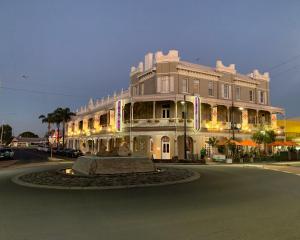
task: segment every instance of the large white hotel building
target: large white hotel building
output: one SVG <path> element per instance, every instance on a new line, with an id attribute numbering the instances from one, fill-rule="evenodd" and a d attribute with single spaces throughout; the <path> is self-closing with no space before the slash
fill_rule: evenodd
<path id="1" fill-rule="evenodd" d="M 80 149 L 85 152 L 97 153 L 102 149 L 109 151 L 116 149 L 126 141 L 133 154 L 141 154 L 160 159 L 184 158 L 184 122 L 186 122 L 187 148 L 190 154 L 199 154 L 202 147 L 207 147 L 207 141 L 209 137 L 214 136 L 220 139 L 230 138 L 232 134 L 231 127 L 235 128 L 235 139 L 250 139 L 253 132 L 263 124 L 264 128 L 277 130 L 277 114 L 284 114 L 284 109 L 271 106 L 270 101 L 270 80 L 268 72 L 261 74 L 257 69 L 248 74 L 239 74 L 233 63 L 228 66 L 223 65 L 222 61 L 218 60 L 215 67 L 209 67 L 180 60 L 178 51 L 170 50 L 165 56 L 161 51 L 145 55 L 144 62 L 140 62 L 137 67 L 131 67 L 129 88 L 110 97 L 94 100 L 90 99 L 87 105 L 76 111 L 76 115 L 67 125 L 67 141 L 68 147 Z"/>

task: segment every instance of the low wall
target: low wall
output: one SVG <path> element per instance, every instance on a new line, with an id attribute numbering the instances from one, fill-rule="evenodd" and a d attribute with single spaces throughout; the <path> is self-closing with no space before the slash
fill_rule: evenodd
<path id="1" fill-rule="evenodd" d="M 82 156 L 77 159 L 73 164 L 72 169 L 76 172 L 87 175 L 102 174 L 118 174 L 123 173 L 144 172 L 151 172 L 155 170 L 154 164 L 150 159 L 143 157 L 109 157 L 87 156 Z"/>

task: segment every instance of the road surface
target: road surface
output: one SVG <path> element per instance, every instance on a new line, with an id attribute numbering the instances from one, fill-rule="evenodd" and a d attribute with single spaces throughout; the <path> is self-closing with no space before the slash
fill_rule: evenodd
<path id="1" fill-rule="evenodd" d="M 116 190 L 93 191 L 55 190 L 29 188 L 18 186 L 10 181 L 11 177 L 21 172 L 34 170 L 29 168 L 19 169 L 0 169 L 0 239 L 11 240 L 69 240 L 90 240 L 135 239 L 152 240 L 156 239 L 169 240 L 197 240 L 201 239 L 208 240 L 218 239 L 227 240 L 251 240 L 256 239 L 271 240 L 300 239 L 300 177 L 296 175 L 257 168 L 247 168 L 228 166 L 188 166 L 201 174 L 200 179 L 191 183 L 157 187 Z M 48 167 L 39 167 L 40 171 Z"/>

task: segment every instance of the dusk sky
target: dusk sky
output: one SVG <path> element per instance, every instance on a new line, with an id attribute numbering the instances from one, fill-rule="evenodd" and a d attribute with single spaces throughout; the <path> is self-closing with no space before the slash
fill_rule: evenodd
<path id="1" fill-rule="evenodd" d="M 289 117 L 300 116 L 300 95 L 300 1 L 211 1 L 174 1 L 128 1 L 124 0 L 116 1 L 35 0 L 20 1 L 10 0 L 0 0 L 0 79 L 1 83 L 0 96 L 0 121 L 12 125 L 15 135 L 26 130 L 30 130 L 42 136 L 46 131 L 46 126 L 41 124 L 37 116 L 52 111 L 57 107 L 69 107 L 74 110 L 87 103 L 90 97 L 99 98 L 128 87 L 130 66 L 142 61 L 146 53 L 161 50 L 166 53 L 169 49 L 178 49 L 181 59 L 214 67 L 216 59 L 221 59 L 226 64 L 235 63 L 238 71 L 242 73 L 248 73 L 257 67 L 261 72 L 270 70 L 271 82 L 271 101 L 274 106 L 284 107 Z"/>

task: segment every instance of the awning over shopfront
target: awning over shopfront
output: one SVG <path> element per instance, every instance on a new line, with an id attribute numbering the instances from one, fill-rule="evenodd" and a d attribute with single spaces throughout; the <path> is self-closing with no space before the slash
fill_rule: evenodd
<path id="1" fill-rule="evenodd" d="M 298 144 L 294 142 L 290 141 L 278 141 L 274 142 L 268 145 L 271 146 L 275 147 L 278 146 L 285 146 L 289 147 L 298 146 Z"/>

